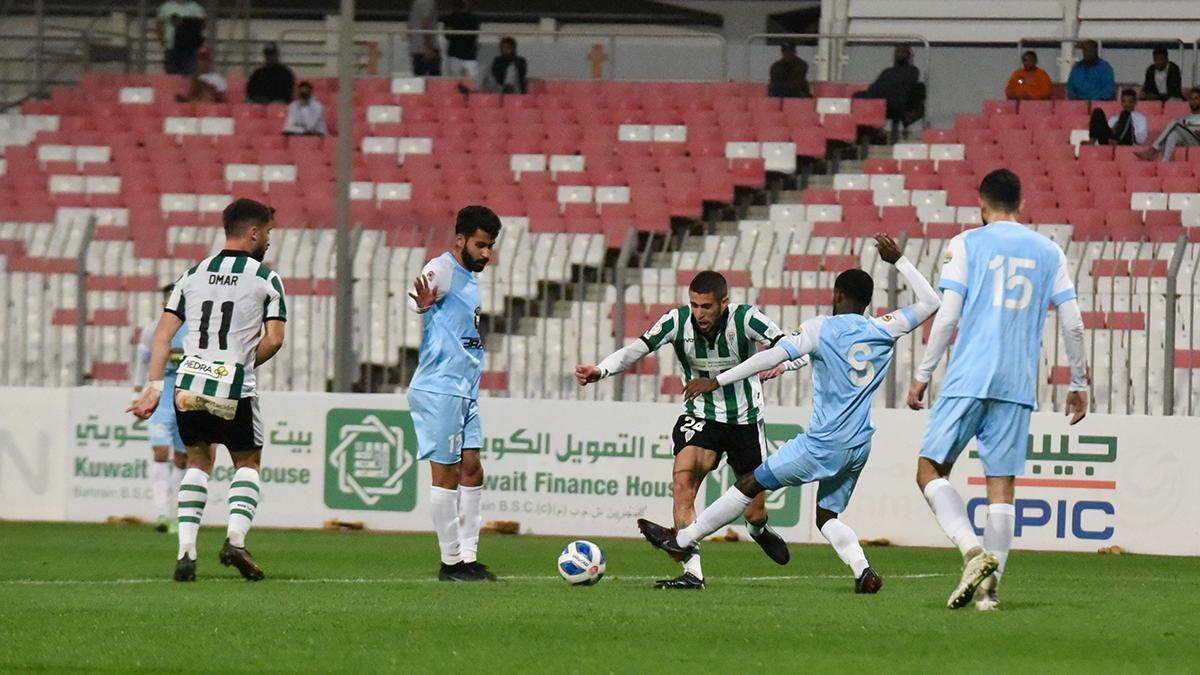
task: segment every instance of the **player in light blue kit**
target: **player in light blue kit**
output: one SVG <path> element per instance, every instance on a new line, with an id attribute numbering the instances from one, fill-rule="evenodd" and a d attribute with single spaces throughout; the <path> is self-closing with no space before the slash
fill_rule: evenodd
<path id="1" fill-rule="evenodd" d="M 497 578 L 477 560 L 483 475 L 480 459 L 482 440 L 477 401 L 484 354 L 479 329 L 480 294 L 476 276 L 488 263 L 502 223 L 488 207 L 468 205 L 457 213 L 454 248 L 428 262 L 416 280 L 409 308 L 424 315 L 422 341 L 419 353 L 419 364 L 409 387 L 408 400 L 418 438 L 419 459 L 432 462 L 431 510 L 441 553 L 440 579 L 444 581 L 493 581 Z"/>
<path id="2" fill-rule="evenodd" d="M 872 399 L 892 362 L 895 340 L 914 330 L 938 309 L 938 296 L 931 285 L 904 256 L 893 240 L 878 234 L 875 244 L 882 258 L 897 268 L 916 295 L 917 303 L 876 319 L 864 316 L 873 295 L 873 279 L 863 270 L 848 270 L 837 277 L 833 290 L 833 316 L 820 316 L 804 322 L 799 331 L 713 379 L 693 379 L 684 390 L 689 398 L 768 370 L 771 377 L 793 368 L 798 358 L 811 354 L 813 386 L 813 411 L 808 430 L 785 444 L 753 472 L 744 476 L 696 518 L 693 524 L 678 531 L 642 519 L 637 522 L 646 539 L 678 560 L 692 553 L 698 542 L 740 516 L 753 497 L 763 491 L 819 481 L 816 525 L 854 575 L 856 593 L 877 593 L 883 580 L 869 565 L 855 532 L 837 517 L 845 509 L 868 458 L 874 429 L 870 411 Z"/>
<path id="3" fill-rule="evenodd" d="M 1063 250 L 1051 240 L 1017 223 L 1022 204 L 1020 181 L 1012 172 L 1001 168 L 985 176 L 979 189 L 983 226 L 953 237 L 946 252 L 939 286 L 943 290 L 942 307 L 932 326 L 924 358 L 915 375 L 907 400 L 909 407 L 919 409 L 928 384 L 957 324 L 959 329 L 952 361 L 926 428 L 917 469 L 917 481 L 938 522 L 963 555 L 963 576 L 947 601 L 951 609 L 964 606 L 980 591 L 975 607 L 983 612 L 999 608 L 996 591 L 1011 546 L 1014 530 L 1014 481 L 1024 473 L 1030 415 L 1036 404 L 1036 384 L 1043 327 L 1049 305 L 1056 305 L 1072 377 L 1065 407 L 1073 425 L 1085 417 L 1088 405 L 1082 319 Z M 975 437 L 987 482 L 988 515 L 981 544 L 966 513 L 963 499 L 948 480 L 953 464 L 971 439 Z"/>
<path id="4" fill-rule="evenodd" d="M 149 439 L 153 450 L 153 461 L 151 465 L 152 496 L 156 514 L 155 529 L 160 532 L 177 532 L 177 520 L 170 515 L 176 500 L 175 494 L 186 466 L 186 449 L 180 437 L 174 409 L 173 396 L 175 373 L 183 354 L 183 341 L 187 331 L 182 328 L 173 336 L 163 382 L 163 396 L 148 422 Z M 146 383 L 152 342 L 157 320 L 143 327 L 137 346 L 131 377 L 134 401 L 139 398 Z M 169 284 L 162 289 L 164 305 L 174 286 Z"/>

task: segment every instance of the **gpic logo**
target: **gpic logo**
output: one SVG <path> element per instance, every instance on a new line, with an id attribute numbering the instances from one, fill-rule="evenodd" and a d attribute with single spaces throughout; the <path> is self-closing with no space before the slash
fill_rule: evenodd
<path id="1" fill-rule="evenodd" d="M 801 486 L 796 486 L 769 493 L 766 502 L 770 524 L 775 527 L 791 527 L 799 524 L 801 512 Z M 803 426 L 790 424 L 765 424 L 765 433 L 769 455 L 778 451 L 779 447 L 804 431 Z M 731 469 L 725 467 L 718 471 L 710 474 L 706 480 L 705 495 L 706 506 L 710 505 L 736 482 Z"/>
<path id="2" fill-rule="evenodd" d="M 327 414 L 324 504 L 330 508 L 364 510 L 412 511 L 416 504 L 416 457 L 413 448 L 406 448 L 405 439 L 415 439 L 410 412 L 391 410 L 333 409 Z"/>

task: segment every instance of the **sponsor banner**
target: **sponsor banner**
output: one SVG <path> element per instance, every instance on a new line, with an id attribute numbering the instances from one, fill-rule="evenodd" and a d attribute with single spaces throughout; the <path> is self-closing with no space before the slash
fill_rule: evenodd
<path id="1" fill-rule="evenodd" d="M 67 443 L 68 407 L 68 391 L 64 389 L 0 388 L 0 518 L 28 520 L 62 520 L 65 516 L 66 455 L 62 450 Z"/>
<path id="2" fill-rule="evenodd" d="M 481 451 L 485 469 L 484 519 L 516 521 L 526 533 L 572 536 L 636 536 L 635 518 L 671 522 L 671 429 L 680 407 L 668 404 L 482 399 L 480 403 L 484 441 Z M 1200 555 L 1200 503 L 1184 498 L 1200 490 L 1200 458 L 1188 447 L 1200 424 L 1191 418 L 1092 415 L 1074 428 L 1060 414 L 1033 414 L 1028 442 L 1026 474 L 1016 483 L 1016 549 L 1091 551 L 1115 544 L 1133 552 Z M 415 430 L 404 396 L 267 392 L 262 398 L 265 437 L 262 496 L 256 526 L 314 527 L 331 518 L 361 521 L 373 529 L 430 531 L 427 463 L 418 462 Z M 123 389 L 83 388 L 72 390 L 21 390 L 11 395 L 25 405 L 36 399 L 44 410 L 69 412 L 69 420 L 27 415 L 24 428 L 7 419 L 0 426 L 0 517 L 56 517 L 94 521 L 125 515 L 153 517 L 148 471 L 150 452 L 145 426 L 123 413 L 129 394 Z M 948 546 L 915 484 L 915 468 L 927 415 L 910 411 L 876 409 L 874 415 L 878 428 L 870 459 L 843 518 L 863 538 L 886 538 L 899 545 Z M 787 489 L 769 497 L 770 521 L 790 542 L 824 542 L 813 524 L 815 489 Z M 986 520 L 986 482 L 973 443 L 962 455 L 951 478 L 967 502 L 972 521 L 980 533 Z M 766 432 L 771 451 L 803 430 L 809 410 L 772 408 Z M 226 518 L 225 493 L 234 469 L 222 449 L 211 484 L 204 523 L 223 524 Z M 700 487 L 696 508 L 712 502 L 733 482 L 724 466 Z M 34 493 L 40 516 L 21 515 L 32 508 L 8 496 Z M 40 432 L 57 452 L 34 453 Z M 38 454 L 47 455 L 48 479 L 42 477 Z M 47 508 L 57 493 L 64 503 Z"/>

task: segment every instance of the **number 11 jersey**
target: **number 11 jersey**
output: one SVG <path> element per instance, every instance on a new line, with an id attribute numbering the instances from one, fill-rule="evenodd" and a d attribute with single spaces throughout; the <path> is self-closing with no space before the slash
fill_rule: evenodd
<path id="1" fill-rule="evenodd" d="M 265 321 L 286 321 L 287 313 L 282 282 L 278 274 L 245 252 L 226 250 L 201 261 L 187 271 L 176 283 L 164 309 L 183 320 L 187 329 L 184 345 L 184 356 L 178 368 L 176 388 L 213 397 L 237 400 L 256 396 L 254 365 L 256 351 Z"/>
<path id="2" fill-rule="evenodd" d="M 966 231 L 952 239 L 946 252 L 938 289 L 959 293 L 964 298 L 962 314 L 952 356 L 940 396 L 999 400 L 1034 407 L 1036 399 L 1036 383 L 1043 327 L 1050 304 L 1059 305 L 1076 297 L 1065 254 L 1055 242 L 1015 222 L 994 222 L 984 227 Z"/>

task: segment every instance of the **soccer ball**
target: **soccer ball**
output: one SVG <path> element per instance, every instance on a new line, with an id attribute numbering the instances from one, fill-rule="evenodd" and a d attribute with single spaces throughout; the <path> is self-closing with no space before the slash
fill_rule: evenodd
<path id="1" fill-rule="evenodd" d="M 559 557 L 557 565 L 560 575 L 568 582 L 573 585 L 584 586 L 592 585 L 598 582 L 603 576 L 606 566 L 604 554 L 596 544 L 583 540 L 576 540 L 566 546 Z"/>

